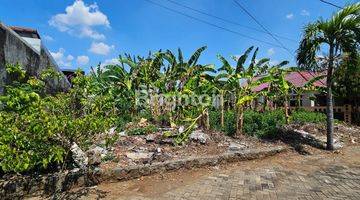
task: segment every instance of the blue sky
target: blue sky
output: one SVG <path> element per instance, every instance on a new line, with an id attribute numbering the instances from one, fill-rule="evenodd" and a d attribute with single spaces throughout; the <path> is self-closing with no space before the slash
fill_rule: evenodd
<path id="1" fill-rule="evenodd" d="M 254 45 L 260 48 L 259 57 L 269 57 L 274 63 L 284 60 L 289 60 L 291 64 L 295 64 L 294 55 L 279 47 L 276 42 L 268 35 L 224 22 L 180 7 L 166 0 L 151 0 L 163 5 L 228 29 L 273 44 L 268 44 L 240 36 L 202 23 L 170 11 L 143 0 L 115 0 L 79 1 L 69 0 L 55 1 L 33 0 L 0 0 L 0 21 L 8 25 L 14 25 L 34 28 L 38 30 L 47 48 L 51 51 L 61 68 L 75 69 L 80 67 L 88 71 L 90 66 L 95 66 L 100 62 L 104 63 L 114 62 L 119 54 L 127 53 L 139 55 L 147 55 L 150 50 L 155 51 L 161 49 L 176 50 L 179 46 L 187 57 L 200 46 L 209 46 L 199 61 L 204 64 L 212 63 L 219 65 L 216 55 L 220 54 L 230 59 L 230 56 L 241 54 L 247 48 Z M 273 33 L 292 39 L 294 41 L 278 38 L 288 49 L 295 53 L 303 26 L 308 23 L 314 21 L 320 17 L 327 18 L 338 9 L 317 0 L 237 0 L 247 9 L 266 27 Z M 180 3 L 247 26 L 262 29 L 231 0 L 174 0 Z M 341 6 L 347 3 L 353 3 L 357 0 L 328 0 L 331 2 Z"/>

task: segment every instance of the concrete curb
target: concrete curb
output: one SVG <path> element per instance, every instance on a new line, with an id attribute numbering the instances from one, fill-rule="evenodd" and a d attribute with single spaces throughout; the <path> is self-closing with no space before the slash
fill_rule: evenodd
<path id="1" fill-rule="evenodd" d="M 95 185 L 104 181 L 117 181 L 133 179 L 154 174 L 177 170 L 180 169 L 188 169 L 207 166 L 213 166 L 224 163 L 234 162 L 248 160 L 258 159 L 274 155 L 285 151 L 289 148 L 283 147 L 270 147 L 272 148 L 258 149 L 252 149 L 234 152 L 226 152 L 222 154 L 216 155 L 197 157 L 192 157 L 188 158 L 163 162 L 159 162 L 142 165 L 129 166 L 124 168 L 117 167 L 112 169 L 104 170 L 74 171 L 60 172 L 49 175 L 28 176 L 24 176 L 10 180 L 0 180 L 0 194 L 2 198 L 7 199 L 21 198 L 26 197 L 42 195 L 50 195 L 69 190 L 74 186 L 80 186 L 78 187 Z"/>
<path id="2" fill-rule="evenodd" d="M 226 152 L 222 154 L 218 155 L 205 156 L 199 157 L 192 157 L 184 159 L 175 160 L 148 164 L 142 165 L 130 166 L 123 168 L 119 168 L 119 167 L 104 171 L 101 172 L 101 181 L 112 181 L 127 180 L 164 172 L 172 171 L 185 168 L 186 169 L 208 166 L 214 166 L 220 164 L 240 161 L 257 159 L 266 157 L 274 155 L 281 152 L 283 152 L 288 149 L 284 147 L 272 147 L 274 148 L 260 149 L 262 150 L 255 149 L 233 152 Z"/>

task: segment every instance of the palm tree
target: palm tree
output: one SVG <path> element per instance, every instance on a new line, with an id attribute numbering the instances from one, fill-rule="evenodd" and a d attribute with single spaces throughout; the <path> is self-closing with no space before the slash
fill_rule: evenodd
<path id="1" fill-rule="evenodd" d="M 359 49 L 360 35 L 360 3 L 356 3 L 348 6 L 334 14 L 330 19 L 326 20 L 321 19 L 314 23 L 307 25 L 304 30 L 303 36 L 297 51 L 297 61 L 300 67 L 307 69 L 318 70 L 327 70 L 327 83 L 326 81 L 327 92 L 327 150 L 334 150 L 333 139 L 334 126 L 333 105 L 333 96 L 332 92 L 333 74 L 337 66 L 336 58 L 340 58 L 339 60 L 345 55 L 349 54 L 351 55 L 355 55 Z M 321 65 L 316 62 L 316 55 L 322 50 L 328 50 L 327 61 L 325 65 Z"/>

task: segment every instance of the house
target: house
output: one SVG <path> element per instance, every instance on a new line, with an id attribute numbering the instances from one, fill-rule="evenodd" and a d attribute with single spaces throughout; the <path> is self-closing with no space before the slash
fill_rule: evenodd
<path id="1" fill-rule="evenodd" d="M 293 85 L 290 95 L 291 95 L 289 105 L 290 109 L 301 108 L 311 111 L 321 112 L 326 113 L 326 94 L 314 88 L 326 88 L 326 77 L 322 78 L 319 76 L 326 75 L 326 72 L 299 71 L 295 72 L 292 72 L 286 75 L 285 79 Z M 351 123 L 355 113 L 359 111 L 360 108 L 349 104 L 345 104 L 343 100 L 335 97 L 334 100 L 334 118 L 341 120 Z M 269 87 L 269 83 L 264 83 L 252 89 L 255 91 L 260 91 L 265 90 Z M 317 81 L 313 82 L 311 88 L 307 84 L 311 81 L 316 77 L 320 77 Z M 265 101 L 264 97 L 260 97 L 255 104 L 264 103 Z M 272 102 L 266 102 L 276 107 L 276 103 Z M 262 77 L 258 77 L 258 79 Z"/>
<path id="2" fill-rule="evenodd" d="M 26 70 L 29 75 L 34 76 L 39 76 L 42 70 L 46 69 L 50 67 L 62 73 L 50 53 L 43 44 L 40 36 L 37 30 L 22 27 L 8 26 L 0 22 L 0 94 L 2 93 L 7 81 L 5 68 L 6 64 L 14 64 L 18 63 Z M 52 80 L 48 83 L 54 88 L 61 91 L 65 91 L 70 88 L 70 84 L 64 75 L 60 80 Z"/>
<path id="3" fill-rule="evenodd" d="M 306 84 L 313 79 L 320 76 L 325 74 L 321 72 L 303 71 L 298 71 L 292 72 L 286 75 L 285 79 L 294 86 L 291 92 L 290 105 L 291 106 L 313 107 L 316 106 L 326 106 L 325 95 L 318 92 L 318 90 L 305 90 Z M 313 87 L 322 88 L 326 88 L 326 78 L 316 81 L 312 85 Z M 252 89 L 258 92 L 266 89 L 269 87 L 269 83 L 264 83 Z"/>

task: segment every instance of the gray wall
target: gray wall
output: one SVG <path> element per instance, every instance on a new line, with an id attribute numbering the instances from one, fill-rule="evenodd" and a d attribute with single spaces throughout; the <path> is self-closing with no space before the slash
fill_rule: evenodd
<path id="1" fill-rule="evenodd" d="M 36 50 L 17 34 L 5 25 L 0 22 L 0 92 L 1 94 L 6 83 L 6 79 L 5 64 L 14 64 L 19 63 L 27 72 L 31 76 L 38 76 L 41 72 L 43 70 L 49 67 L 51 67 L 59 71 L 60 71 L 56 63 L 52 57 L 47 49 L 42 44 L 40 54 L 37 53 Z M 70 84 L 64 75 L 63 78 L 59 81 L 52 80 L 50 84 L 54 86 L 57 90 L 64 91 L 68 90 L 70 88 Z"/>

